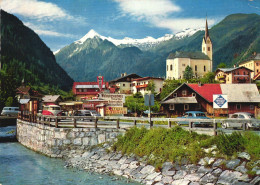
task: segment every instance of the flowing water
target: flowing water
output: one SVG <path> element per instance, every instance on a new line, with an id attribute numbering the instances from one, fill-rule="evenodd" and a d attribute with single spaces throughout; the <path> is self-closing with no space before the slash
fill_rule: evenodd
<path id="1" fill-rule="evenodd" d="M 0 127 L 0 180 L 0 184 L 5 185 L 46 185 L 44 184 L 53 185 L 108 185 L 120 185 L 129 184 L 133 185 L 139 183 L 129 182 L 125 179 L 119 179 L 116 177 L 111 176 L 85 172 L 77 169 L 69 168 L 64 168 L 64 161 L 60 159 L 56 159 L 50 158 L 32 151 L 26 148 L 17 142 L 1 142 L 6 137 L 10 137 L 14 136 L 15 127 L 12 126 L 8 127 Z"/>

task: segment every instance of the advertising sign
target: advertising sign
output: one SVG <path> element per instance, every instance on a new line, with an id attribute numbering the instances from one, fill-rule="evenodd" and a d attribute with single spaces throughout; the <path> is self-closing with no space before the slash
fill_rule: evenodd
<path id="1" fill-rule="evenodd" d="M 127 108 L 125 107 L 106 107 L 105 112 L 106 115 L 114 115 L 123 114 L 127 114 Z"/>
<path id="2" fill-rule="evenodd" d="M 108 106 L 115 107 L 123 107 L 123 103 L 125 103 L 125 95 L 123 94 L 116 94 L 106 93 L 102 93 L 101 95 L 100 93 L 100 98 L 104 99 L 104 100 L 108 101 Z"/>
<path id="3" fill-rule="evenodd" d="M 213 96 L 213 107 L 214 109 L 223 108 L 228 108 L 228 104 L 227 95 L 220 94 L 216 94 L 214 95 Z"/>

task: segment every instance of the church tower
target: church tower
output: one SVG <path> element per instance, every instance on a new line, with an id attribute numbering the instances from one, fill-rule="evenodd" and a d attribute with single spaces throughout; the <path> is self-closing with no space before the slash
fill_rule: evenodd
<path id="1" fill-rule="evenodd" d="M 212 55 L 213 53 L 212 48 L 213 50 L 212 45 L 212 44 L 209 34 L 207 19 L 206 17 L 205 35 L 203 38 L 202 45 L 202 53 L 206 54 L 210 59 L 212 62 Z"/>

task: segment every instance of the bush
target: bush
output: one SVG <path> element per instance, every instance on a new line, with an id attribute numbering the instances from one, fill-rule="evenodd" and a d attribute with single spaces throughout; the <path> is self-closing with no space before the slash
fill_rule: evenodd
<path id="1" fill-rule="evenodd" d="M 149 157 L 147 158 L 148 163 L 154 165 L 159 169 L 163 162 L 168 161 L 180 161 L 184 158 L 189 160 L 192 162 L 197 162 L 204 154 L 203 150 L 199 144 L 198 140 L 208 139 L 210 137 L 203 135 L 199 135 L 195 133 L 190 133 L 177 126 L 171 129 L 159 128 L 155 128 L 148 130 L 144 128 L 139 129 L 135 127 L 130 129 L 124 136 L 120 136 L 117 142 L 113 145 L 113 149 L 128 154 L 134 153 L 136 155 L 141 157 L 145 156 Z"/>
<path id="2" fill-rule="evenodd" d="M 238 132 L 234 132 L 230 135 L 228 135 L 223 133 L 216 137 L 216 144 L 219 151 L 224 154 L 228 155 L 232 155 L 236 152 L 239 152 L 244 150 L 245 148 L 246 141 L 244 137 Z"/>

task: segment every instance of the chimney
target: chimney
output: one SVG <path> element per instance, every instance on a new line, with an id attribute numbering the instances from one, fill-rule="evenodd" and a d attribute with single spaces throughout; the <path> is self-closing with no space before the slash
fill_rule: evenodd
<path id="1" fill-rule="evenodd" d="M 236 68 L 236 64 L 234 64 L 234 68 Z"/>
<path id="2" fill-rule="evenodd" d="M 125 76 L 128 74 L 125 72 L 124 75 Z"/>
<path id="3" fill-rule="evenodd" d="M 254 55 L 252 56 L 257 56 L 255 55 L 257 54 L 255 50 L 252 54 Z"/>
<path id="4" fill-rule="evenodd" d="M 203 84 L 200 82 L 198 82 L 198 86 L 201 87 Z"/>
<path id="5" fill-rule="evenodd" d="M 124 75 L 124 73 L 121 73 L 121 77 L 125 76 Z"/>

